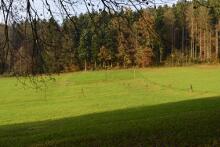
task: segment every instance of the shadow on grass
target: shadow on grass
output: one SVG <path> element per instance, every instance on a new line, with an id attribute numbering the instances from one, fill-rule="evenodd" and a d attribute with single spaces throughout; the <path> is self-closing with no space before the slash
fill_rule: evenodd
<path id="1" fill-rule="evenodd" d="M 78 146 L 133 146 L 199 146 L 203 145 L 214 146 L 220 146 L 220 97 L 209 97 L 211 98 L 206 98 L 159 105 L 125 109 L 126 110 L 120 110 L 86 115 L 77 117 L 60 119 L 61 120 L 51 120 L 40 122 L 28 123 L 13 125 L 0 126 L 0 146 Z"/>

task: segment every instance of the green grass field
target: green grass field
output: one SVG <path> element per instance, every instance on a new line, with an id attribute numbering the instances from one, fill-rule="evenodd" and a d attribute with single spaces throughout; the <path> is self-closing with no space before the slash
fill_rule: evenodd
<path id="1" fill-rule="evenodd" d="M 0 146 L 68 146 L 92 146 L 96 147 L 111 146 L 203 146 L 220 146 L 220 66 L 196 66 L 194 67 L 172 68 L 158 68 L 140 69 L 135 72 L 131 69 L 127 70 L 101 71 L 93 72 L 83 72 L 63 74 L 59 76 L 55 76 L 56 81 L 48 81 L 46 90 L 38 91 L 28 88 L 20 84 L 16 78 L 0 78 Z"/>

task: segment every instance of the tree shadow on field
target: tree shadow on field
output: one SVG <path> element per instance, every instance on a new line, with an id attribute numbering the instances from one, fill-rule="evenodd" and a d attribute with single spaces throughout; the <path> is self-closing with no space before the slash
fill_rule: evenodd
<path id="1" fill-rule="evenodd" d="M 211 97 L 209 98 L 205 98 L 194 100 L 183 101 L 174 103 L 170 103 L 153 106 L 140 107 L 93 114 L 70 118 L 66 118 L 58 120 L 51 120 L 39 122 L 27 123 L 11 125 L 0 126 L 0 146 L 69 146 L 92 146 L 96 147 L 111 146 L 127 146 L 131 147 L 140 146 L 220 146 L 220 97 Z"/>

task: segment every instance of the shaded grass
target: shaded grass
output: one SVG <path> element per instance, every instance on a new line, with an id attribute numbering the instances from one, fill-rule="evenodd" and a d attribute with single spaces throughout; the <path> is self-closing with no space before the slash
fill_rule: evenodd
<path id="1" fill-rule="evenodd" d="M 220 145 L 220 97 L 202 98 L 204 99 L 191 100 L 173 103 L 164 104 L 153 106 L 140 107 L 114 111 L 93 114 L 57 120 L 46 121 L 13 125 L 5 125 L 0 127 L 0 144 L 4 144 L 4 146 L 26 146 L 24 145 L 33 146 L 149 146 L 188 146 L 209 145 L 211 146 L 216 145 Z"/>

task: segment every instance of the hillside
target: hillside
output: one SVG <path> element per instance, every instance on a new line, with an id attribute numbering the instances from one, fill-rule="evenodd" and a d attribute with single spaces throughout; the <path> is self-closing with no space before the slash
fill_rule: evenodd
<path id="1" fill-rule="evenodd" d="M 220 71 L 220 66 L 193 66 L 195 67 L 172 68 L 159 68 L 139 69 L 135 71 L 133 69 L 108 71 L 84 72 L 80 72 L 57 75 L 53 76 L 56 80 L 47 81 L 47 89 L 37 90 L 28 88 L 23 85 L 14 78 L 0 78 L 0 145 L 7 146 L 150 146 L 177 146 L 220 145 L 220 93 L 219 89 L 220 85 L 219 79 Z"/>

